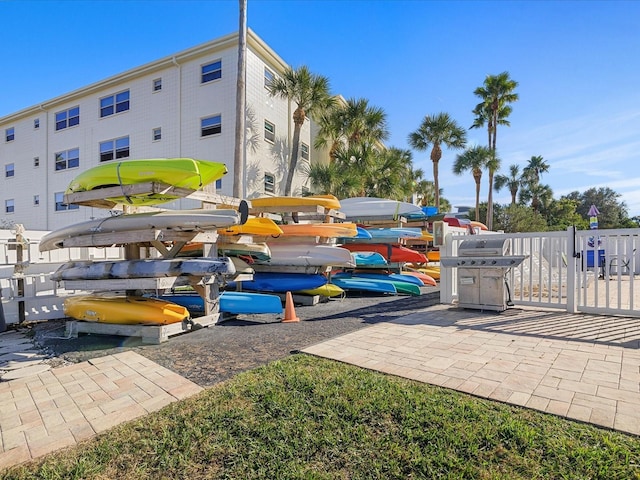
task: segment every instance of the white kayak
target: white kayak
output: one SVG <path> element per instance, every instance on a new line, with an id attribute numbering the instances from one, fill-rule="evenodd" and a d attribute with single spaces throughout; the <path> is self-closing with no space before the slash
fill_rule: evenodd
<path id="1" fill-rule="evenodd" d="M 91 220 L 67 226 L 49 233 L 41 239 L 39 247 L 40 251 L 46 251 L 64 247 L 65 240 L 85 236 L 91 236 L 102 233 L 117 233 L 141 230 L 202 231 L 211 231 L 241 223 L 241 215 L 236 209 L 201 210 L 173 210 L 134 214 L 126 214 Z M 97 246 L 109 246 L 107 245 L 93 245 Z"/>
<path id="2" fill-rule="evenodd" d="M 70 262 L 61 266 L 50 276 L 53 281 L 69 280 L 92 280 L 115 279 L 171 277 L 186 276 L 206 276 L 217 274 L 233 275 L 236 271 L 234 263 L 227 257 L 218 258 L 190 258 L 123 260 L 109 261 L 86 261 Z"/>
<path id="3" fill-rule="evenodd" d="M 425 218 L 425 214 L 419 206 L 411 203 L 395 200 L 372 197 L 354 197 L 340 200 L 340 211 L 344 213 L 348 219 L 355 219 L 368 217 L 395 218 L 402 216 L 410 218 Z"/>

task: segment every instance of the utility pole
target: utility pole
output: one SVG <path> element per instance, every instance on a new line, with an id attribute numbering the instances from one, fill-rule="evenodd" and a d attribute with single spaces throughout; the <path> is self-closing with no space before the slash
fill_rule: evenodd
<path id="1" fill-rule="evenodd" d="M 246 72 L 246 51 L 247 17 L 246 13 L 247 5 L 247 0 L 239 0 L 239 21 L 238 44 L 238 61 L 236 95 L 236 113 L 234 161 L 233 196 L 236 198 L 243 198 L 244 193 L 245 141 L 246 84 L 245 86 Z"/>

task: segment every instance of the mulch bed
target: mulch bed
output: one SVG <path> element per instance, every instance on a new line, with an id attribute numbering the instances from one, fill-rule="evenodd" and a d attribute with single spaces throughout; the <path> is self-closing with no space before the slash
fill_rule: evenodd
<path id="1" fill-rule="evenodd" d="M 272 315 L 241 316 L 218 324 L 173 337 L 168 341 L 158 345 L 143 345 L 138 338 L 103 335 L 81 335 L 77 338 L 64 339 L 64 319 L 33 324 L 35 340 L 51 356 L 54 364 L 75 363 L 127 350 L 132 350 L 204 387 L 210 386 L 226 380 L 239 373 L 287 356 L 310 345 L 363 328 L 369 325 L 398 318 L 439 303 L 439 289 L 425 287 L 423 295 L 418 297 L 398 296 L 351 296 L 341 300 L 335 299 L 312 306 L 298 306 L 294 309 L 301 321 L 294 323 L 282 323 Z"/>

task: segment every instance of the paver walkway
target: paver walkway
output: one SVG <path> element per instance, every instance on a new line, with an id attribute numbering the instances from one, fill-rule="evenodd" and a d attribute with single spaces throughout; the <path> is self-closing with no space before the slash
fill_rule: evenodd
<path id="1" fill-rule="evenodd" d="M 438 306 L 388 322 L 384 322 L 305 348 L 304 352 L 460 391 L 634 434 L 640 435 L 640 319 L 569 314 L 559 311 L 543 311 L 518 308 L 499 313 L 464 310 L 444 305 Z"/>
<path id="2" fill-rule="evenodd" d="M 161 408 L 170 403 L 197 393 L 203 389 L 190 381 L 134 352 L 129 351 L 72 365 L 52 369 L 37 375 L 0 383 L 0 469 L 33 459 L 91 437 L 125 421 L 131 420 Z"/>

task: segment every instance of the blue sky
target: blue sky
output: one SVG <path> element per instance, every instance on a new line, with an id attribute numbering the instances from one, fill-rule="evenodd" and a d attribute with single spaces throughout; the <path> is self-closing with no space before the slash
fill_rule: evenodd
<path id="1" fill-rule="evenodd" d="M 408 149 L 407 136 L 418 127 L 425 115 L 446 111 L 464 128 L 473 124 L 472 110 L 479 99 L 472 94 L 488 75 L 507 71 L 518 84 L 519 101 L 514 104 L 509 126 L 498 129 L 497 145 L 504 173 L 512 163 L 524 166 L 533 155 L 541 155 L 551 166 L 541 181 L 550 185 L 556 198 L 571 192 L 606 186 L 621 194 L 631 217 L 640 213 L 640 1 L 516 1 L 268 0 L 248 0 L 248 25 L 291 66 L 307 65 L 313 72 L 329 77 L 332 91 L 348 98 L 364 98 L 387 113 L 391 135 L 387 145 Z M 1 35 L 5 61 L 0 78 L 0 117 L 137 66 L 238 30 L 238 4 L 236 0 L 183 1 L 0 1 Z M 454 176 L 450 170 L 457 152 L 445 151 L 440 164 L 440 184 L 452 205 L 474 205 L 474 185 L 471 175 Z M 414 152 L 414 165 L 432 179 L 429 152 Z M 469 142 L 486 145 L 486 130 L 470 130 Z M 508 191 L 496 195 L 498 203 L 509 203 Z M 486 174 L 480 196 L 487 198 Z"/>

